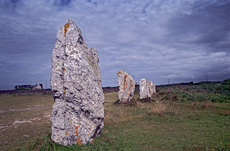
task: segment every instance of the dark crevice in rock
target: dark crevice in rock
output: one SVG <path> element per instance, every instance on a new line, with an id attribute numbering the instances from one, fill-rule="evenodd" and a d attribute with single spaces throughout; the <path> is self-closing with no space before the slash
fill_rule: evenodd
<path id="1" fill-rule="evenodd" d="M 81 44 L 83 44 L 83 38 L 79 33 L 78 37 L 79 35 L 77 42 Z"/>

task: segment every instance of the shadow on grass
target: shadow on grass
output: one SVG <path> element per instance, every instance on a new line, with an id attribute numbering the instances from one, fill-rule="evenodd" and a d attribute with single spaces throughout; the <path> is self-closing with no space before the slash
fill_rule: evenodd
<path id="1" fill-rule="evenodd" d="M 51 133 L 49 133 L 45 138 L 37 139 L 35 142 L 35 143 L 29 145 L 27 148 L 23 149 L 18 148 L 17 150 L 23 150 L 30 151 L 34 150 L 45 151 L 64 151 L 83 150 L 99 151 L 110 150 L 122 150 L 124 149 L 121 149 L 125 147 L 121 138 L 118 138 L 110 135 L 106 133 L 101 135 L 100 137 L 95 138 L 95 140 L 93 144 L 89 143 L 80 145 L 75 144 L 71 145 L 64 146 L 56 143 L 51 140 Z"/>

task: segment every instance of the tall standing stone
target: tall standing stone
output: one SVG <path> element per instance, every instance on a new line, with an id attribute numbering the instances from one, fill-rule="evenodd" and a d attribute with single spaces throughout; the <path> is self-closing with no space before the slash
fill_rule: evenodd
<path id="1" fill-rule="evenodd" d="M 52 108 L 52 133 L 51 137 L 54 142 L 64 145 L 68 145 L 77 144 L 81 145 L 82 143 L 93 142 L 95 137 L 99 135 L 104 125 L 104 98 L 101 81 L 101 73 L 98 65 L 99 61 L 96 48 L 87 47 L 87 45 L 83 39 L 81 31 L 71 18 L 67 23 L 58 30 L 56 42 L 53 52 L 52 59 L 51 82 L 51 88 L 53 93 L 53 97 L 55 101 Z"/>
<path id="2" fill-rule="evenodd" d="M 140 99 L 149 98 L 151 98 L 153 93 L 156 93 L 155 85 L 152 81 L 148 81 L 144 78 L 142 78 L 140 82 L 139 88 L 140 90 Z"/>
<path id="3" fill-rule="evenodd" d="M 134 94 L 135 86 L 135 82 L 131 76 L 127 72 L 120 70 L 117 74 L 117 79 L 119 86 L 119 93 L 118 91 L 119 98 L 121 102 L 125 102 L 129 101 L 133 98 Z"/>

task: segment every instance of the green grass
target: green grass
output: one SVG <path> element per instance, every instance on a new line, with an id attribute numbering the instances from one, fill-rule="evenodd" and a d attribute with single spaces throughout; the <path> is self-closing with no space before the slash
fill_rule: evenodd
<path id="1" fill-rule="evenodd" d="M 120 120 L 113 119 L 115 115 L 109 120 L 105 120 L 105 126 L 103 129 L 101 137 L 97 138 L 93 145 L 88 144 L 83 146 L 76 145 L 65 147 L 54 143 L 50 140 L 50 136 L 47 138 L 49 142 L 41 143 L 43 144 L 40 149 L 54 150 L 53 147 L 57 150 L 207 150 L 205 149 L 214 150 L 218 150 L 219 148 L 226 149 L 230 149 L 230 129 L 229 116 L 221 115 L 212 111 L 210 107 L 201 108 L 195 107 L 200 104 L 193 105 L 189 104 L 166 103 L 158 103 L 158 106 L 154 103 L 145 103 L 145 104 L 139 103 L 139 106 L 133 107 L 128 107 L 124 105 L 115 105 L 126 112 L 127 114 L 120 117 Z M 155 105 L 158 109 L 153 109 Z"/>
<path id="2" fill-rule="evenodd" d="M 149 102 L 140 101 L 138 92 L 135 93 L 134 99 L 139 101 L 134 102 L 132 106 L 129 104 L 114 104 L 118 99 L 118 92 L 113 92 L 105 93 L 105 114 L 104 127 L 101 136 L 96 138 L 93 144 L 64 146 L 55 143 L 50 139 L 51 131 L 50 122 L 44 119 L 37 121 L 33 121 L 33 124 L 29 123 L 20 124 L 17 129 L 13 129 L 7 133 L 3 133 L 1 139 L 10 135 L 17 135 L 13 137 L 7 142 L 14 141 L 19 141 L 22 134 L 18 131 L 24 131 L 27 127 L 27 134 L 31 136 L 26 140 L 18 144 L 11 144 L 9 150 L 67 150 L 65 151 L 74 150 L 125 150 L 160 150 L 164 151 L 179 150 L 230 150 L 230 104 L 228 93 L 222 93 L 222 91 L 208 90 L 203 85 L 177 85 L 168 87 L 158 87 L 157 92 Z M 8 95 L 0 96 L 0 106 L 4 105 L 0 109 L 5 111 L 9 106 L 7 102 L 13 104 L 20 100 L 25 105 L 19 104 L 14 106 L 15 109 L 26 108 L 32 104 L 37 105 L 45 104 L 48 108 L 42 111 L 36 110 L 34 112 L 28 111 L 16 111 L 22 115 L 21 118 L 13 112 L 5 112 L 0 114 L 8 117 L 12 121 L 7 123 L 7 118 L 1 118 L 0 121 L 9 124 L 16 119 L 29 119 L 43 116 L 42 112 L 51 112 L 52 99 L 51 95 L 38 95 L 32 95 L 16 96 Z M 213 101 L 214 97 L 218 100 Z"/>

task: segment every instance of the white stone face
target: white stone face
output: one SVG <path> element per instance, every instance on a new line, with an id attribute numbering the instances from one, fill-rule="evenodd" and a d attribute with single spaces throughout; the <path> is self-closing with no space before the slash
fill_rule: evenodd
<path id="1" fill-rule="evenodd" d="M 143 77 L 140 81 L 139 90 L 140 88 L 140 99 L 149 98 L 151 98 L 153 93 L 156 93 L 155 84 L 151 82 L 153 81 L 148 81 L 144 78 Z"/>
<path id="2" fill-rule="evenodd" d="M 64 145 L 81 144 L 85 144 L 93 141 L 94 137 L 99 136 L 104 124 L 104 98 L 101 81 L 101 72 L 98 65 L 99 61 L 96 49 L 87 46 L 82 37 L 81 31 L 75 23 L 70 18 L 67 23 L 61 27 L 57 34 L 57 40 L 53 52 L 52 59 L 51 82 L 51 88 L 55 102 L 52 108 L 52 133 L 51 137 L 54 142 Z"/>
<path id="3" fill-rule="evenodd" d="M 121 102 L 125 102 L 129 101 L 133 98 L 134 94 L 135 86 L 135 82 L 131 76 L 127 72 L 120 70 L 117 74 L 117 79 L 119 86 L 119 93 L 118 91 L 119 98 Z"/>

